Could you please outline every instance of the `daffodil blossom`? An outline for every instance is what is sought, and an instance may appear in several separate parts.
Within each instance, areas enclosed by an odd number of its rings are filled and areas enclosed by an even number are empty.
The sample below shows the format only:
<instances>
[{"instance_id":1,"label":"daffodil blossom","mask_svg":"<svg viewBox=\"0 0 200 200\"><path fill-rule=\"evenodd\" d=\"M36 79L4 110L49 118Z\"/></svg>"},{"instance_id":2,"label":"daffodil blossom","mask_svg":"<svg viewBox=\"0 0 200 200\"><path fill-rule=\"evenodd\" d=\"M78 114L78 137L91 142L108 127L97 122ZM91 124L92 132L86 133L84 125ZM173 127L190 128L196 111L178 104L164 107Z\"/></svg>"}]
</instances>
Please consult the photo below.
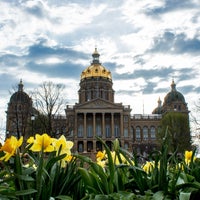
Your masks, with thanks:
<instances>
[{"instance_id":1,"label":"daffodil blossom","mask_svg":"<svg viewBox=\"0 0 200 200\"><path fill-rule=\"evenodd\" d=\"M102 151L98 151L96 155L97 162L99 159L100 161L104 159L105 159L106 154L105 149L102 153Z\"/></svg>"},{"instance_id":2,"label":"daffodil blossom","mask_svg":"<svg viewBox=\"0 0 200 200\"><path fill-rule=\"evenodd\" d=\"M108 157L105 150L102 152L103 151L98 151L97 155L96 153L96 158L97 164L98 164L103 167L105 167L105 166L108 161ZM111 152L111 156L113 161L115 165L124 164L128 164L128 165L130 164L126 159L121 153L119 154L120 158L120 160L118 157L115 151L111 151L110 154ZM134 165L134 163L132 160L132 164Z\"/></svg>"},{"instance_id":3,"label":"daffodil blossom","mask_svg":"<svg viewBox=\"0 0 200 200\"><path fill-rule=\"evenodd\" d=\"M119 160L118 156L117 156L115 151L112 151L111 154L113 161L116 165L123 164L121 163L126 164L128 163L125 157L120 153L119 155L121 160Z\"/></svg>"},{"instance_id":4,"label":"daffodil blossom","mask_svg":"<svg viewBox=\"0 0 200 200\"><path fill-rule=\"evenodd\" d=\"M59 139L54 139L53 141L53 145L56 151L58 152L60 149L60 154L64 154L71 155L71 149L73 146L73 142L71 141L67 141L65 137L65 136L62 135Z\"/></svg>"},{"instance_id":5,"label":"daffodil blossom","mask_svg":"<svg viewBox=\"0 0 200 200\"><path fill-rule=\"evenodd\" d=\"M143 168L143 169L146 173L150 173L153 169L155 166L155 162L151 161L153 162L148 161L147 160L145 164L144 164L142 168Z\"/></svg>"},{"instance_id":6,"label":"daffodil blossom","mask_svg":"<svg viewBox=\"0 0 200 200\"><path fill-rule=\"evenodd\" d=\"M21 146L23 141L23 137L20 137L19 141L16 137L12 136L10 138L6 139L5 143L4 144L0 149L1 152L2 150L5 154L4 156L0 158L0 160L3 160L8 161L10 158L11 157L15 154L17 149Z\"/></svg>"},{"instance_id":7,"label":"daffodil blossom","mask_svg":"<svg viewBox=\"0 0 200 200\"><path fill-rule=\"evenodd\" d=\"M35 152L43 151L46 152L50 152L54 151L54 147L52 146L53 138L52 138L48 135L45 133L41 135L37 134L36 134L34 142L32 138L29 138L28 141L29 143L33 143L33 144L30 149L31 150Z\"/></svg>"},{"instance_id":8,"label":"daffodil blossom","mask_svg":"<svg viewBox=\"0 0 200 200\"><path fill-rule=\"evenodd\" d=\"M28 138L27 141L28 144L33 144L34 142L34 137L32 136Z\"/></svg>"},{"instance_id":9,"label":"daffodil blossom","mask_svg":"<svg viewBox=\"0 0 200 200\"><path fill-rule=\"evenodd\" d=\"M103 168L105 168L107 161L106 151L104 149L103 153L102 151L98 151L96 155L96 160L97 164Z\"/></svg>"},{"instance_id":10,"label":"daffodil blossom","mask_svg":"<svg viewBox=\"0 0 200 200\"><path fill-rule=\"evenodd\" d=\"M185 162L188 166L191 162L192 160L193 151L185 151ZM193 157L193 160L196 160L196 157Z\"/></svg>"},{"instance_id":11,"label":"daffodil blossom","mask_svg":"<svg viewBox=\"0 0 200 200\"><path fill-rule=\"evenodd\" d=\"M105 168L107 161L105 160L99 160L98 159L97 164L103 168Z\"/></svg>"},{"instance_id":12,"label":"daffodil blossom","mask_svg":"<svg viewBox=\"0 0 200 200\"><path fill-rule=\"evenodd\" d=\"M65 154L67 155L61 160L61 167L65 167L66 166L66 162L70 162L72 159L71 153L71 149L73 146L73 142L71 141L67 141L65 137L65 136L62 135L59 139L54 139L52 145L53 143L54 148L57 153L58 156L58 152L60 155Z\"/></svg>"}]
</instances>

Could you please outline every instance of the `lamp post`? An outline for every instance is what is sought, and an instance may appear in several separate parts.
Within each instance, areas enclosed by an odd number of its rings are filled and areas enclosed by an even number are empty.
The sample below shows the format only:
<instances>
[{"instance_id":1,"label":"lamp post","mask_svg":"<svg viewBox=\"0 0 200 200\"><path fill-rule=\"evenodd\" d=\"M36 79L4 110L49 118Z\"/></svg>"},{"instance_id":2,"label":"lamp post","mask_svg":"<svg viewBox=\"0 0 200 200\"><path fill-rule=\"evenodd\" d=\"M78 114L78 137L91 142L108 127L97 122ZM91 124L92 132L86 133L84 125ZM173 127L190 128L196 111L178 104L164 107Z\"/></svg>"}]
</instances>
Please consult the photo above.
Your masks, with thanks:
<instances>
[{"instance_id":1,"label":"lamp post","mask_svg":"<svg viewBox=\"0 0 200 200\"><path fill-rule=\"evenodd\" d=\"M32 137L33 135L33 124L35 120L35 117L32 113L31 117L32 127Z\"/></svg>"}]
</instances>

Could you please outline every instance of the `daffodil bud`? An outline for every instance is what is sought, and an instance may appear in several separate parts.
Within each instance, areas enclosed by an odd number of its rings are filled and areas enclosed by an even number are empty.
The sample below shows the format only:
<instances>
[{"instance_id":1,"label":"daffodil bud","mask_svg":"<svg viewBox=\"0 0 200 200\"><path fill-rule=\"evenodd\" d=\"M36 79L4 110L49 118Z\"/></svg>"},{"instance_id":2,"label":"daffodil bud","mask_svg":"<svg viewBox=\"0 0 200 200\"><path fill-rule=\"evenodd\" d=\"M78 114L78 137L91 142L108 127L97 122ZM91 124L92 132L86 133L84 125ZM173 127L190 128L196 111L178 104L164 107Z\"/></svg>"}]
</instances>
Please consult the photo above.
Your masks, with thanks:
<instances>
[{"instance_id":1,"label":"daffodil bud","mask_svg":"<svg viewBox=\"0 0 200 200\"><path fill-rule=\"evenodd\" d=\"M117 151L115 152L119 151L119 146L120 148L119 141L118 139L115 139L113 143L114 147L114 151Z\"/></svg>"}]
</instances>

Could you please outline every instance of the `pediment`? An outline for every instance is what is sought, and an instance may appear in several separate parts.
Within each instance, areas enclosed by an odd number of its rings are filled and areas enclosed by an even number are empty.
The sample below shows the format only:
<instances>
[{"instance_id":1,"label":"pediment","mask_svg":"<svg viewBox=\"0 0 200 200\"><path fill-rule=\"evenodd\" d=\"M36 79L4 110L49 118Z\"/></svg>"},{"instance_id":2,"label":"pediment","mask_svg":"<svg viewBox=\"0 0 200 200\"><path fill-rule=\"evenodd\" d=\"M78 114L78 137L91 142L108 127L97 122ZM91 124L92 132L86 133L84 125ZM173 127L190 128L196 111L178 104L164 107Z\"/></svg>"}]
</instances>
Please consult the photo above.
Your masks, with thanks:
<instances>
[{"instance_id":1,"label":"pediment","mask_svg":"<svg viewBox=\"0 0 200 200\"><path fill-rule=\"evenodd\" d=\"M77 105L76 107L80 109L80 108L83 109L96 109L94 108L99 109L99 108L106 109L111 109L109 108L115 109L119 109L119 108L121 109L123 107L121 103L114 103L106 101L102 99L94 99L96 100L89 101L82 104Z\"/></svg>"}]
</instances>

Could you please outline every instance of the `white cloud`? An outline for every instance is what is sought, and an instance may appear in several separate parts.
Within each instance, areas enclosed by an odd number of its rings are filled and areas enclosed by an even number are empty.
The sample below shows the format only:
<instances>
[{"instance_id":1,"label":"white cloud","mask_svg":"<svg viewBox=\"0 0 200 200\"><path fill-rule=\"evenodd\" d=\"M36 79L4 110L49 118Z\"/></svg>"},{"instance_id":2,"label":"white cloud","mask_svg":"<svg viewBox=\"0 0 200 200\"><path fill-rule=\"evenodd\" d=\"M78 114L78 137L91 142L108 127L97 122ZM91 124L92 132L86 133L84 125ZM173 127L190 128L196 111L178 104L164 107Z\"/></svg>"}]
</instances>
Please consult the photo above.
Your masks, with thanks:
<instances>
[{"instance_id":1,"label":"white cloud","mask_svg":"<svg viewBox=\"0 0 200 200\"><path fill-rule=\"evenodd\" d=\"M135 113L151 113L156 106L159 95L162 101L166 93L170 91L170 86L173 76L177 84L177 88L186 88L187 92L185 96L189 106L192 106L191 97L193 100L198 97L199 81L200 77L199 66L200 60L198 43L195 47L195 41L200 40L199 24L200 20L200 14L198 6L199 0L190 0L186 2L196 4L197 6L180 7L176 4L170 5L164 4L169 1L156 0L158 1L146 0L134 1L130 0L122 1L104 1L104 3L96 1L80 3L65 1L57 1L57 2L42 0L33 0L31 1L1 1L0 36L1 40L0 51L0 75L4 75L5 88L1 88L1 96L5 96L5 91L8 91L12 85L22 78L25 85L32 85L27 90L32 89L44 81L50 80L56 83L63 83L68 86L65 92L67 98L73 101L78 100L79 79L81 72L75 69L73 78L67 76L67 65L64 73L59 72L62 76L56 75L52 76L49 71L40 71L45 69L33 69L31 63L44 64L61 66L65 63L70 62L73 66L80 65L80 69L83 69L89 65L92 59L91 55L96 45L101 56L99 60L103 63L111 63L107 68L113 70L110 72L118 77L123 74L123 79L113 80L113 86L116 93L115 100L124 104L129 104ZM33 57L29 57L29 50L35 46L39 47L41 40L44 47L50 50L53 49L54 53L45 54L45 58ZM188 40L193 40L194 42L190 48L186 45L176 53L178 47L174 45L177 41L177 36L184 35L182 44ZM78 54L74 56L66 51L66 55L59 56L55 48L55 47L70 48ZM172 33L174 37L170 44L163 38L166 32ZM155 41L164 39L165 49L158 50ZM1 100L1 113L4 113L9 98ZM145 94L144 89L150 89L154 94ZM41 53L36 47L35 53L39 55ZM192 88L190 93L187 88L187 86ZM62 75L66 72L66 78ZM138 77L134 74L138 72ZM78 57L81 53L82 57ZM159 91L167 91L162 93ZM58 67L59 70L64 70ZM74 79L75 76L79 78ZM180 1L181 4L185 3Z\"/></svg>"},{"instance_id":2,"label":"white cloud","mask_svg":"<svg viewBox=\"0 0 200 200\"><path fill-rule=\"evenodd\" d=\"M49 65L53 64L64 63L63 59L61 59L57 57L50 57L48 58L47 58L36 61L37 64L51 64Z\"/></svg>"}]
</instances>

